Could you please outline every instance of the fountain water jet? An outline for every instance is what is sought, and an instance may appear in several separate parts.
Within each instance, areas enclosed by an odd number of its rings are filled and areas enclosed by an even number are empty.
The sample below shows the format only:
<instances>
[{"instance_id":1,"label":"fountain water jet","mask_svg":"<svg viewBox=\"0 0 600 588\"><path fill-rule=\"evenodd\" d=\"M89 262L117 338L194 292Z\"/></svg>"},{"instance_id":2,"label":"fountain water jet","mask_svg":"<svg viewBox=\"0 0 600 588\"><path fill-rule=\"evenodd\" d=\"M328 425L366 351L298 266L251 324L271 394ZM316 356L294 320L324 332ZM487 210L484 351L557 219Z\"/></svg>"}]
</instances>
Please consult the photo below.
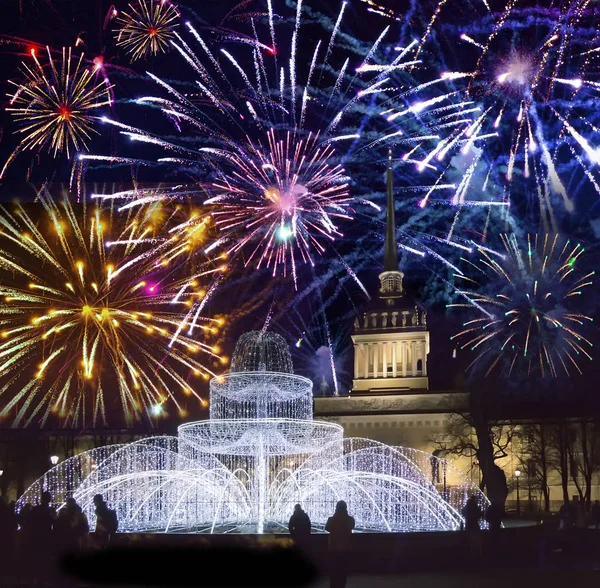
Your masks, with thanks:
<instances>
[{"instance_id":1,"label":"fountain water jet","mask_svg":"<svg viewBox=\"0 0 600 588\"><path fill-rule=\"evenodd\" d=\"M251 332L242 336L237 344L229 373L210 381L210 420L181 424L177 437L155 437L127 444L93 449L55 466L26 491L17 504L18 511L28 502L36 504L42 490L50 490L59 509L68 495L73 494L94 526L93 496L99 492L118 513L120 532L188 532L192 533L275 532L287 529L287 521L296 503L300 503L310 515L315 531L322 530L338 499L346 501L360 531L392 532L460 529L462 521L461 510L469 495L476 492L482 506L488 500L465 477L459 490L440 492L425 473L427 460L431 465L437 458L408 449L391 447L368 439L344 438L341 425L313 420L311 381L293 373L292 361L284 338L271 332ZM449 465L438 459L438 470Z\"/></svg>"}]
</instances>

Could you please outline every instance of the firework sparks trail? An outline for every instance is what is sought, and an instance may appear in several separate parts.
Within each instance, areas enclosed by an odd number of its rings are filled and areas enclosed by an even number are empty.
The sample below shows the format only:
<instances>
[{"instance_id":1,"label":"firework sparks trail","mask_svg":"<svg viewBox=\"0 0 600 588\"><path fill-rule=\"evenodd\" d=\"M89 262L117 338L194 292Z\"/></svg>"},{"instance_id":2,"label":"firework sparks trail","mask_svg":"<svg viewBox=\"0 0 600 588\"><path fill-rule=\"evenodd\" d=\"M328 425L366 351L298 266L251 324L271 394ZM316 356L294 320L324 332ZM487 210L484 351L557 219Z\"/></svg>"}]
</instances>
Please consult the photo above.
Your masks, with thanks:
<instances>
[{"instance_id":1,"label":"firework sparks trail","mask_svg":"<svg viewBox=\"0 0 600 588\"><path fill-rule=\"evenodd\" d=\"M555 234L530 234L521 244L513 233L501 237L506 252L503 259L479 247L480 258L475 262L464 260L470 271L458 277L458 294L467 301L448 306L477 309L478 316L465 322L461 331L452 337L460 349L468 349L476 355L468 369L478 366L484 370L486 377L497 372L507 376L539 374L555 378L562 374L581 373L580 359L592 359L590 352L592 344L584 334L586 327L594 320L582 312L581 298L592 283L595 272L579 271L580 259L585 250L579 243L574 243Z\"/></svg>"},{"instance_id":2,"label":"firework sparks trail","mask_svg":"<svg viewBox=\"0 0 600 588\"><path fill-rule=\"evenodd\" d=\"M317 297L315 306L308 301L303 302L308 305L303 308L293 307L274 320L278 330L288 333L288 339L294 342L292 349L293 355L298 358L298 364L303 366L303 375L313 379L315 394L330 393L337 396L351 387L352 374L345 369L345 360L352 352L350 333L354 311L344 316L336 315L333 320L327 317L326 308L326 301Z\"/></svg>"},{"instance_id":3,"label":"firework sparks trail","mask_svg":"<svg viewBox=\"0 0 600 588\"><path fill-rule=\"evenodd\" d=\"M172 401L182 415L184 411L177 390L203 401L189 381L192 376L208 378L214 375L210 363L219 359L218 350L208 344L222 321L194 315L194 322L203 338L172 334L182 327L181 309L189 314L202 305L207 292L201 287L224 269L208 263L183 279L178 277L181 256L187 253L192 236L186 240L164 234L162 203L141 205L134 211L118 211L99 200L75 208L66 200L56 200L43 190L35 204L1 208L0 269L4 274L1 287L0 396L3 405L0 415L3 419L14 413L14 425L46 422L52 414L65 426L107 422L107 410L118 404L126 423L147 417L153 406Z\"/></svg>"},{"instance_id":4,"label":"firework sparks trail","mask_svg":"<svg viewBox=\"0 0 600 588\"><path fill-rule=\"evenodd\" d=\"M275 264L284 263L289 251L289 239L295 240L303 262L310 262L310 246L321 252L325 249L315 235L319 235L332 240L338 232L332 220L335 216L349 218L345 208L350 199L347 184L341 183L344 173L342 167L330 167L326 161L333 151L332 146L319 145L319 137L309 135L305 141L299 141L289 133L279 140L271 130L268 134L269 148L265 150L262 145L254 146L250 141L250 146L255 149L255 157L248 162L240 158L236 162L236 170L232 174L237 185L215 185L229 195L231 203L213 213L217 225L227 232L239 226L245 226L246 235L234 244L230 252L235 253L255 239L257 231L265 232L265 224L269 223L263 238L270 244L266 248L260 240L248 257L247 263L251 262L255 256L259 256L258 267L262 264L271 265L271 258L275 255ZM311 179L304 185L298 181L302 175ZM256 202L255 192L263 193L264 198ZM212 204L224 198L219 196L206 202ZM269 159L262 159L265 153L269 155Z\"/></svg>"},{"instance_id":5,"label":"firework sparks trail","mask_svg":"<svg viewBox=\"0 0 600 588\"><path fill-rule=\"evenodd\" d=\"M335 40L343 37L341 30L347 2L342 2L338 15L323 39L308 40L303 37L303 3L297 2L291 19L274 18L272 2L267 3L263 20L251 19L252 36L242 38L227 29L226 39L234 43L233 49L218 48L224 59L219 63L213 58L216 52L190 22L185 24L193 39L190 44L177 34L170 44L192 69L198 94L180 92L178 83L150 76L169 97L148 96L137 99L138 104L158 108L181 129L180 138L163 136L109 119L106 121L134 141L153 144L171 152L159 162L198 175L208 196L205 200L224 239L228 253L243 257L244 264L268 268L275 274L292 275L296 284L299 264L314 265L316 258L343 236L338 224L352 217L350 183L342 161L349 158L343 150L348 143L359 149L366 118L372 111L379 124L389 125L377 108L370 110L369 106L389 99L388 95L398 90L392 77L408 75L406 71L413 64L417 43L408 44L391 62L385 64L383 46L388 26L372 45L361 47L360 66L350 73L347 58L338 69L333 63ZM437 112L447 113L438 102L452 100L449 96L418 109L419 116L435 119ZM429 138L440 139L440 135L406 130L406 139L412 142L426 143ZM290 39L288 66L280 68L275 55L283 53L283 37ZM312 59L300 62L297 51L309 43ZM416 114L415 108L395 122L395 131ZM83 155L83 161L109 161L109 156ZM344 133L335 131L345 121ZM120 162L130 162L134 159L119 157Z\"/></svg>"},{"instance_id":6,"label":"firework sparks trail","mask_svg":"<svg viewBox=\"0 0 600 588\"><path fill-rule=\"evenodd\" d=\"M69 158L72 151L87 150L87 143L93 134L97 134L93 124L99 119L96 115L100 108L112 105L110 84L105 81L97 83L94 78L93 72L83 64L83 54L77 59L73 59L72 50L63 48L60 63L56 63L47 47L48 64L46 69L39 60L35 48L30 51L35 66L23 65L24 81L20 83L10 82L17 90L10 96L10 103L6 109L23 126L16 132L23 137L15 150L7 160L0 173L2 179L10 163L22 152L26 150L42 151L46 148L56 157L64 151Z\"/></svg>"},{"instance_id":7,"label":"firework sparks trail","mask_svg":"<svg viewBox=\"0 0 600 588\"><path fill-rule=\"evenodd\" d=\"M454 135L440 141L433 157L421 159L420 170L429 169L430 162L442 162L446 157L445 144L461 147L461 154L467 154L477 145L484 153L461 182L458 198L454 195L454 203L462 205L468 194L480 193L483 181L487 187L491 169L505 170L504 176L495 172L494 184L506 186L513 204L522 206L523 194L537 194L537 205L545 231L557 232L556 215L552 208L552 194L557 195L564 211L573 212L575 205L568 188L572 175L579 170L589 181L594 190L598 192L599 135L595 105L598 83L594 80L597 70L595 46L599 40L596 30L590 23L595 14L589 0L566 0L550 8L530 6L520 0L508 0L500 11L491 11L487 3L481 3L481 17L464 21L442 18L453 6L450 0L440 0L419 45L421 56L431 51L443 54L449 70L441 73L439 80L447 93L461 97L465 105L474 103L480 111L480 117L469 125L458 125ZM440 175L457 174L455 166L445 166ZM405 109L418 108L425 101L421 100ZM463 41L463 47L447 51L458 42ZM391 112L388 116L401 115L401 110ZM452 71L453 55L457 68Z\"/></svg>"},{"instance_id":8,"label":"firework sparks trail","mask_svg":"<svg viewBox=\"0 0 600 588\"><path fill-rule=\"evenodd\" d=\"M179 18L178 9L167 0L139 0L134 4L129 4L129 12L120 12L116 20L119 27L117 34L117 45L125 49L132 62L141 59L167 52L170 48L170 43L175 37L175 32Z\"/></svg>"}]
</instances>

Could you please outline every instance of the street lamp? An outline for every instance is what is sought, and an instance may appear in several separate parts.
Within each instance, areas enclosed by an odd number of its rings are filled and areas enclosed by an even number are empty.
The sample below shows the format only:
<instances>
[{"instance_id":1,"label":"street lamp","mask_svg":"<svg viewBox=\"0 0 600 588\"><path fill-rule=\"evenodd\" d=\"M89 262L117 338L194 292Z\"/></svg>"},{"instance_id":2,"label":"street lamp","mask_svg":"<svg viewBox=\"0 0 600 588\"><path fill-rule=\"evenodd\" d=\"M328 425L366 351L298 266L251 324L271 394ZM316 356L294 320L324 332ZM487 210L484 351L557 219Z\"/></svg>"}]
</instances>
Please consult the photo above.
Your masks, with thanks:
<instances>
[{"instance_id":1,"label":"street lamp","mask_svg":"<svg viewBox=\"0 0 600 588\"><path fill-rule=\"evenodd\" d=\"M59 458L57 455L54 455L50 456L50 461L53 466L56 466L59 460Z\"/></svg>"},{"instance_id":2,"label":"street lamp","mask_svg":"<svg viewBox=\"0 0 600 588\"><path fill-rule=\"evenodd\" d=\"M473 462L473 466L477 469L477 480L478 486L481 486L481 471L480 464L478 460L476 460Z\"/></svg>"},{"instance_id":3,"label":"street lamp","mask_svg":"<svg viewBox=\"0 0 600 588\"><path fill-rule=\"evenodd\" d=\"M517 501L517 515L520 516L520 503L519 484L519 478L521 474L521 471L517 468L514 473L516 480Z\"/></svg>"}]
</instances>

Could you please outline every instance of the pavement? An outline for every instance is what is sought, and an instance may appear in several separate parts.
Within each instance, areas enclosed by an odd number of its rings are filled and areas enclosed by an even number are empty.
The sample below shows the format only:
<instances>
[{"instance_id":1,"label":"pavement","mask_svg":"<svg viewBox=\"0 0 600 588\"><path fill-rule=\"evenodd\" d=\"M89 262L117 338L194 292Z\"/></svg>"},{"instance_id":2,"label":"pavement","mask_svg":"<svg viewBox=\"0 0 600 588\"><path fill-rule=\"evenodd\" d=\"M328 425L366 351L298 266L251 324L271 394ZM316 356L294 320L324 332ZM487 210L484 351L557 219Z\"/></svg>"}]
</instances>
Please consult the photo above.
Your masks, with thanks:
<instances>
[{"instance_id":1,"label":"pavement","mask_svg":"<svg viewBox=\"0 0 600 588\"><path fill-rule=\"evenodd\" d=\"M485 573L481 572L471 573L434 574L428 573L378 575L355 575L348 578L346 588L535 588L539 586L543 588L574 588L600 587L600 571L588 572L537 572L533 571L523 573L503 572ZM47 584L41 583L34 586L52 588L93 588L88 584ZM294 586L289 588L328 588L330 583L326 576L316 582L305 586ZM144 585L119 585L93 584L97 588L144 588ZM6 583L0 579L0 583L3 588L21 587L29 584ZM202 582L200 574L198 582L193 584L199 588L213 588L210 584ZM259 588L256 584L242 585L238 588ZM237 588L237 585L228 585L227 588ZM220 584L218 588L224 588L226 584ZM280 588L288 588L283 583Z\"/></svg>"},{"instance_id":2,"label":"pavement","mask_svg":"<svg viewBox=\"0 0 600 588\"><path fill-rule=\"evenodd\" d=\"M538 586L542 588L552 588L556 586L562 588L573 586L579 588L596 587L600 586L600 571L586 573L566 572L562 573L550 572L511 573L489 574L482 573L462 574L396 574L381 576L354 576L349 578L345 588L534 588ZM310 588L326 588L330 585L325 578L310 586Z\"/></svg>"}]
</instances>

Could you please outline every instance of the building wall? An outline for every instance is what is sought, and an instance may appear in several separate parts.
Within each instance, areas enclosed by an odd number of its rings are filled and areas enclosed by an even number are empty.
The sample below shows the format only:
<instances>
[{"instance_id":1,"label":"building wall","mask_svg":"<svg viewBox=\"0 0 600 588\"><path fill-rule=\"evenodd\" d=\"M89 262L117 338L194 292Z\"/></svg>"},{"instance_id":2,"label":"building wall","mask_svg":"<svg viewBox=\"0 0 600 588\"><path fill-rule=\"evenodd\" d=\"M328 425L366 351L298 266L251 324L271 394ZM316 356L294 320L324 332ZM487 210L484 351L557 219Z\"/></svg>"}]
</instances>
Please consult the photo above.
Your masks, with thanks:
<instances>
[{"instance_id":1,"label":"building wall","mask_svg":"<svg viewBox=\"0 0 600 588\"><path fill-rule=\"evenodd\" d=\"M454 393L435 393L359 396L352 398L327 398L315 399L315 419L331 421L342 425L346 437L365 437L393 446L402 446L432 453L439 447L439 442L445 440L450 446L453 439L447 439L449 419L456 418L457 412L466 412L466 395ZM517 433L507 449L508 455L495 461L505 473L509 490L506 508L514 510L517 504L517 482L515 471L520 469L519 486L519 498L522 511L543 509L544 500L534 481L529 479L522 462L527 459L527 448L521 445L520 437ZM480 484L481 474L475 457L446 456L448 462L468 476L476 484ZM556 511L562 503L563 497L560 474L552 469L548 476L552 511ZM600 471L593 478L592 500L600 500ZM571 482L568 489L571 499L578 494L576 486ZM470 435L476 447L475 432L471 430ZM457 483L450 478L448 484ZM515 425L518 433L520 425Z\"/></svg>"},{"instance_id":2,"label":"building wall","mask_svg":"<svg viewBox=\"0 0 600 588\"><path fill-rule=\"evenodd\" d=\"M149 432L121 431L109 432L99 431L97 435L82 434L78 431L45 432L37 430L15 429L5 429L0 431L0 468L2 472L0 479L0 493L7 502L15 500L40 477L52 467L49 457L56 455L61 462L70 457L79 454L95 447L130 442L140 438L164 434L164 432Z\"/></svg>"},{"instance_id":3,"label":"building wall","mask_svg":"<svg viewBox=\"0 0 600 588\"><path fill-rule=\"evenodd\" d=\"M457 411L465 408L466 395L454 392L426 393L386 394L364 396L315 398L315 419L334 422L342 426L346 437L362 437L375 440L390 446L401 446L415 449L428 453L433 453L437 447L435 441L445 432L449 420ZM470 460L463 458L449 458L448 463L470 476ZM451 485L459 483L450 476L447 482Z\"/></svg>"}]
</instances>

